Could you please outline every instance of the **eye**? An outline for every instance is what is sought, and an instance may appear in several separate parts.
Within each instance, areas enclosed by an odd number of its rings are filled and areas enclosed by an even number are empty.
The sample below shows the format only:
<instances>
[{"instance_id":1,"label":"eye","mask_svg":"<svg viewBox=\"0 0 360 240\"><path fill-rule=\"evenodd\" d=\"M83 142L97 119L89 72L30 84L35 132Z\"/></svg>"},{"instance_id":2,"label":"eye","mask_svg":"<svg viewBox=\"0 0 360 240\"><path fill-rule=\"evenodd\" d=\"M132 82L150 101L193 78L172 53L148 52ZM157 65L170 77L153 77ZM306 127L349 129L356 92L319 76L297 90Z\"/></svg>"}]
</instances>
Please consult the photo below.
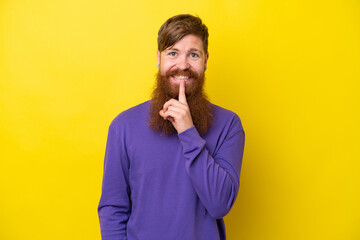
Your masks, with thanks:
<instances>
[{"instance_id":1,"label":"eye","mask_svg":"<svg viewBox=\"0 0 360 240\"><path fill-rule=\"evenodd\" d=\"M190 55L192 58L196 58L200 56L196 53L190 53Z\"/></svg>"},{"instance_id":2,"label":"eye","mask_svg":"<svg viewBox=\"0 0 360 240\"><path fill-rule=\"evenodd\" d=\"M168 55L172 57L175 57L176 56L176 52L169 52Z\"/></svg>"}]
</instances>

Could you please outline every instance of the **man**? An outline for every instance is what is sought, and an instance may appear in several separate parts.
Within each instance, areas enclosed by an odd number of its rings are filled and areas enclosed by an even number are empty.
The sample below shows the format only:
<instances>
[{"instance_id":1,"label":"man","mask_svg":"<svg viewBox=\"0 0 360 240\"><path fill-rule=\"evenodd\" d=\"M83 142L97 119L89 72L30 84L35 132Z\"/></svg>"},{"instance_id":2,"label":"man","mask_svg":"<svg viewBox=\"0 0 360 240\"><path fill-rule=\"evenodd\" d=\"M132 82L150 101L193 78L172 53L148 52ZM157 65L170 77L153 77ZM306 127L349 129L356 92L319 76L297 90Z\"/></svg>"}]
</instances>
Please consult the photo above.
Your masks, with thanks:
<instances>
[{"instance_id":1,"label":"man","mask_svg":"<svg viewBox=\"0 0 360 240\"><path fill-rule=\"evenodd\" d=\"M212 104L207 99L203 91L204 78L208 57L208 31L200 18L189 15L177 15L167 20L161 27L158 34L158 48L157 55L158 65L157 84L151 100L124 111L113 120L109 127L105 158L102 194L98 208L101 230L102 240L127 239L143 239L148 240L171 239L199 240L226 239L223 218L230 210L237 196L244 145L244 132L239 117L234 113Z\"/></svg>"}]
</instances>

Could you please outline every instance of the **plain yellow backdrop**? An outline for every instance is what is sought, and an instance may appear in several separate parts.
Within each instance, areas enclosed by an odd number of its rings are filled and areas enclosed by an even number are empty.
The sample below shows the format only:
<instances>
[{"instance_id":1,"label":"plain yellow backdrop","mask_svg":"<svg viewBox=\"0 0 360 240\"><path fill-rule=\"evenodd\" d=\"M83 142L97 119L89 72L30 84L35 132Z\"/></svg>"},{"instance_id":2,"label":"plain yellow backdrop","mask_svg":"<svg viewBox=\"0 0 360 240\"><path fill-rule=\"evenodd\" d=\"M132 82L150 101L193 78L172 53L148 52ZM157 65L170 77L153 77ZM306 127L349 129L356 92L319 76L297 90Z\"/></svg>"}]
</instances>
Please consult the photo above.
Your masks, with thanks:
<instances>
[{"instance_id":1,"label":"plain yellow backdrop","mask_svg":"<svg viewBox=\"0 0 360 240\"><path fill-rule=\"evenodd\" d=\"M348 240L360 239L360 140L359 87L360 75L360 3L356 0L283 1L279 0L202 1L186 0L182 1L38 0L19 1L1 0L0 5L0 198L0 240L44 239L61 240L100 239L97 207L100 195L107 130L112 119L123 110L149 99L156 71L156 38L159 27L167 18L180 13L198 14L208 27L210 35L206 89L212 102L236 112L242 120L246 135L240 191L233 209L225 219L228 239L265 240L311 239Z\"/></svg>"}]
</instances>

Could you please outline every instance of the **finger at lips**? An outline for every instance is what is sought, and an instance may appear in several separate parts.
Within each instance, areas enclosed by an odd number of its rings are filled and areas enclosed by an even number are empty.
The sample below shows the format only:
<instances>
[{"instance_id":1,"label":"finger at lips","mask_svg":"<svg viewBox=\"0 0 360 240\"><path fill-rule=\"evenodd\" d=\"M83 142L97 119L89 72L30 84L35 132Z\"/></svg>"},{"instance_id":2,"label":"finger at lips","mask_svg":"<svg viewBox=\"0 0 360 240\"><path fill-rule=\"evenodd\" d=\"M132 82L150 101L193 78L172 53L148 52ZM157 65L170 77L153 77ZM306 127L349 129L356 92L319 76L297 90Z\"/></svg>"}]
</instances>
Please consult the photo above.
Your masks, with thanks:
<instances>
[{"instance_id":1,"label":"finger at lips","mask_svg":"<svg viewBox=\"0 0 360 240\"><path fill-rule=\"evenodd\" d=\"M186 99L185 90L185 80L181 80L180 82L179 89L179 98L178 96L179 102L186 104L187 103Z\"/></svg>"}]
</instances>

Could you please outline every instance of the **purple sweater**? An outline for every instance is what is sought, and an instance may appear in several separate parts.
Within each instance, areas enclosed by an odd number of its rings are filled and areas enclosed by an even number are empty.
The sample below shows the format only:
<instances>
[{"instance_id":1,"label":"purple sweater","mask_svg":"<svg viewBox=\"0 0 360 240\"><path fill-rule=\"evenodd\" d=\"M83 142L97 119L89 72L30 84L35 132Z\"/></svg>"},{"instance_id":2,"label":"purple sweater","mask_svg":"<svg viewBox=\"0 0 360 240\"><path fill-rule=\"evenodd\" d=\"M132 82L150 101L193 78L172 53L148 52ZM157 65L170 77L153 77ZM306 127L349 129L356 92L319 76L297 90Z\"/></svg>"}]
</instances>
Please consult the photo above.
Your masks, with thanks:
<instances>
[{"instance_id":1,"label":"purple sweater","mask_svg":"<svg viewBox=\"0 0 360 240\"><path fill-rule=\"evenodd\" d=\"M150 100L123 112L114 119L109 127L105 156L102 189L102 193L98 208L102 239L107 240L133 239L145 240L160 239L209 240L226 239L223 217L229 212L235 201L239 187L239 179L243 155L245 134L240 119L235 113L212 104L214 118L214 122L205 135L200 135L194 126L178 135L162 136L149 128L147 124L149 113Z\"/></svg>"}]
</instances>

